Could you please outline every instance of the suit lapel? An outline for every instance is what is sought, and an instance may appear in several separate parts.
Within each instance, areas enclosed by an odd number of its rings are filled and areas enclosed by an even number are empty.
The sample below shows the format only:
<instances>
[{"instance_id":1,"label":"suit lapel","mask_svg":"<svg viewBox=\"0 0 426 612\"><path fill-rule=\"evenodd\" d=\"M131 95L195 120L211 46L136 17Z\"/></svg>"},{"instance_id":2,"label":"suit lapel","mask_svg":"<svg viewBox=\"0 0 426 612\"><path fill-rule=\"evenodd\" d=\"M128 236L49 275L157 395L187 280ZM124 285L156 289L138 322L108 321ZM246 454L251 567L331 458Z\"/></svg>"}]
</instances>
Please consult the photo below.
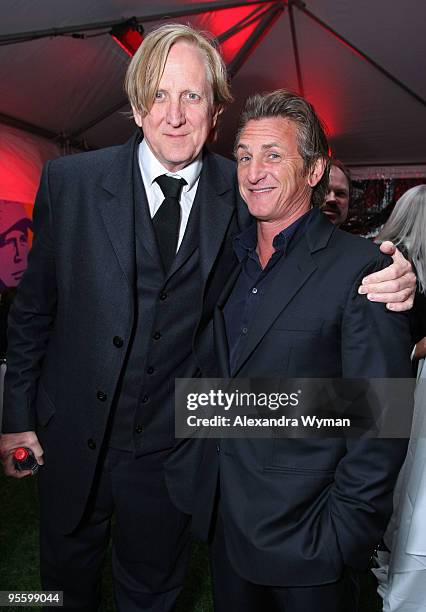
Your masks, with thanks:
<instances>
[{"instance_id":1,"label":"suit lapel","mask_svg":"<svg viewBox=\"0 0 426 612\"><path fill-rule=\"evenodd\" d=\"M222 173L217 162L212 154L206 151L203 161L203 167L197 192L196 203L200 209L200 235L199 239L200 251L200 261L201 273L204 287L216 259L232 217L235 213L235 186Z\"/></svg>"},{"instance_id":2,"label":"suit lapel","mask_svg":"<svg viewBox=\"0 0 426 612\"><path fill-rule=\"evenodd\" d=\"M224 316L223 313L223 309L241 272L241 265L239 262L235 267L226 284L220 296L216 307L214 311L214 333L215 351L219 368L219 376L223 378L229 378L231 374L230 372L229 349Z\"/></svg>"},{"instance_id":3,"label":"suit lapel","mask_svg":"<svg viewBox=\"0 0 426 612\"><path fill-rule=\"evenodd\" d=\"M135 251L134 212L133 179L133 162L136 148L140 138L139 132L122 147L118 147L114 156L109 165L106 166L101 185L103 192L103 197L97 200L97 205L103 220L110 241L124 275L129 285L133 286L135 274Z\"/></svg>"},{"instance_id":4,"label":"suit lapel","mask_svg":"<svg viewBox=\"0 0 426 612\"><path fill-rule=\"evenodd\" d=\"M260 305L258 313L249 332L236 369L232 374L236 375L256 348L282 311L305 284L318 267L311 255L326 246L334 228L319 212L315 214L305 233L290 252L277 263L277 267L274 271Z\"/></svg>"}]
</instances>

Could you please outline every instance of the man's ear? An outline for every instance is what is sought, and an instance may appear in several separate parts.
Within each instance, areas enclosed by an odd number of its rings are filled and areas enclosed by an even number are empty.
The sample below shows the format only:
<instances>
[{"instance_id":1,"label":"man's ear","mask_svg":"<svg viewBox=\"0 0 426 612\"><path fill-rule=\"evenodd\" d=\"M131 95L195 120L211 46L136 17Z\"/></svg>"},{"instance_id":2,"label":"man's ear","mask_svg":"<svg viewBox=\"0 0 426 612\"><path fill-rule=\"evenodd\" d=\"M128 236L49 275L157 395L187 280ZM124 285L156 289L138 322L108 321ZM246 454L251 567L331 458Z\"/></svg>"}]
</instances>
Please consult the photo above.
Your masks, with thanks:
<instances>
[{"instance_id":1,"label":"man's ear","mask_svg":"<svg viewBox=\"0 0 426 612\"><path fill-rule=\"evenodd\" d=\"M143 127L142 126L142 115L140 111L138 111L132 104L132 111L135 123L136 123L139 128Z\"/></svg>"},{"instance_id":2,"label":"man's ear","mask_svg":"<svg viewBox=\"0 0 426 612\"><path fill-rule=\"evenodd\" d=\"M313 188L318 184L322 177L324 173L326 166L326 162L325 158L318 158L310 169L308 177L308 182L309 186Z\"/></svg>"}]
</instances>

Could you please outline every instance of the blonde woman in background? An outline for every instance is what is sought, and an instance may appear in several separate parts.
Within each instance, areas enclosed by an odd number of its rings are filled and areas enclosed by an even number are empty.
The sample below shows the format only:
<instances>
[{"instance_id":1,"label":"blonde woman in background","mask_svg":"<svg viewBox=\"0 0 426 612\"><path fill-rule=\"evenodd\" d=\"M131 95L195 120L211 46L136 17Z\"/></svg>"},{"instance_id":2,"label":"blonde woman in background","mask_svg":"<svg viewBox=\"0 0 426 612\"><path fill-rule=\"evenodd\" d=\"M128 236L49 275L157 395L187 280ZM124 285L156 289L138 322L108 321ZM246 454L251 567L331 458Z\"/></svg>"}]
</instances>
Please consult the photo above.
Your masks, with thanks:
<instances>
[{"instance_id":1,"label":"blonde woman in background","mask_svg":"<svg viewBox=\"0 0 426 612\"><path fill-rule=\"evenodd\" d=\"M426 612L426 409L426 210L426 185L419 185L409 190L398 200L392 213L377 238L378 243L391 239L412 262L417 274L417 290L414 303L411 327L413 339L413 365L417 379L413 423L411 437L406 460L401 472L395 493L394 512L384 539L386 545L390 550L389 566L387 568L388 554L379 552L378 561L382 567L375 571L379 581L379 592L383 599L383 612Z\"/></svg>"}]
</instances>

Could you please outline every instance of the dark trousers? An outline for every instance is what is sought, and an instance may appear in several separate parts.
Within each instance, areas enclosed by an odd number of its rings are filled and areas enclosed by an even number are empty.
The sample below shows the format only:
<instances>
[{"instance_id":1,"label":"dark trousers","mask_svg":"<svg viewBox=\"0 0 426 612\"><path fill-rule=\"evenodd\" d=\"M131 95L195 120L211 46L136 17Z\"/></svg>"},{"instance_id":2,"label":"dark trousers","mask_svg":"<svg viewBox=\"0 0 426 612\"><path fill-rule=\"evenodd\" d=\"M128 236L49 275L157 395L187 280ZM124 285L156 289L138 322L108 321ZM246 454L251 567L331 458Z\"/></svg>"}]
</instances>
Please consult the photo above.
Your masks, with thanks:
<instances>
[{"instance_id":1,"label":"dark trousers","mask_svg":"<svg viewBox=\"0 0 426 612\"><path fill-rule=\"evenodd\" d=\"M331 584L308 587L282 587L258 585L248 581L241 577L233 566L227 553L222 520L218 517L210 548L210 559L213 588L214 612L356 612L358 608L359 587L357 573L353 570L346 568L340 580Z\"/></svg>"},{"instance_id":2,"label":"dark trousers","mask_svg":"<svg viewBox=\"0 0 426 612\"><path fill-rule=\"evenodd\" d=\"M112 561L116 607L119 612L167 612L172 610L182 587L188 564L190 548L189 517L178 511L170 501L164 479L163 464L168 452L160 452L134 459L131 453L109 449L106 454L86 513L77 529L70 534L65 535L59 532L42 504L40 528L41 570L43 590L64 590L64 609L76 609L96 612L99 608L101 597L101 581L102 567L111 534L111 517L115 517L112 529Z\"/></svg>"}]
</instances>

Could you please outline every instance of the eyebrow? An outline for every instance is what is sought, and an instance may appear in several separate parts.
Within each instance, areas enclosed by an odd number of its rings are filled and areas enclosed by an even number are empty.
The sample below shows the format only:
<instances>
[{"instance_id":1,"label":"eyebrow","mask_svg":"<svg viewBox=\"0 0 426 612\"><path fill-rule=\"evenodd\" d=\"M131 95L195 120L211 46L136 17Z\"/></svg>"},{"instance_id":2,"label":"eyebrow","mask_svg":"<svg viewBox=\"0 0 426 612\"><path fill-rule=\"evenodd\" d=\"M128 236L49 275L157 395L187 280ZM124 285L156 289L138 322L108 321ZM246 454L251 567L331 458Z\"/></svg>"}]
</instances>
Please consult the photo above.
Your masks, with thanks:
<instances>
[{"instance_id":1,"label":"eyebrow","mask_svg":"<svg viewBox=\"0 0 426 612\"><path fill-rule=\"evenodd\" d=\"M281 146L277 143L273 142L262 145L261 149L262 148L263 150L267 150L274 147L281 148ZM237 149L241 149L248 150L249 148L249 146L243 143L239 143L237 146Z\"/></svg>"}]
</instances>

